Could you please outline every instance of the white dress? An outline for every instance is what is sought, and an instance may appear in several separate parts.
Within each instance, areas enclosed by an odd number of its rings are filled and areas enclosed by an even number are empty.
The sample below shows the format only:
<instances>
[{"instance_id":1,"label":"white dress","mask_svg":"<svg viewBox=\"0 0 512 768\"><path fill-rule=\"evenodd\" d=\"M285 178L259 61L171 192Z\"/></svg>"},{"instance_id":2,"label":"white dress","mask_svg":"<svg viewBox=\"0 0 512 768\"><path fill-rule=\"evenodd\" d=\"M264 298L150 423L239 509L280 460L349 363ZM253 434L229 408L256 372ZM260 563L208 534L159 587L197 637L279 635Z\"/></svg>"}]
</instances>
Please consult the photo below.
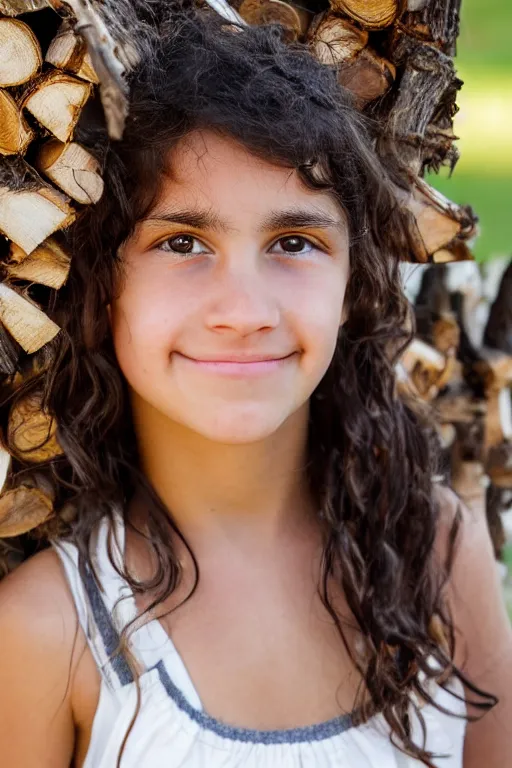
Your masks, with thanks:
<instances>
[{"instance_id":1,"label":"white dress","mask_svg":"<svg viewBox=\"0 0 512 768\"><path fill-rule=\"evenodd\" d=\"M389 727L381 715L377 715L363 725L354 726L349 714L319 724L284 730L256 730L232 726L210 716L205 712L185 665L160 622L154 620L135 631L131 638L132 648L147 670L139 679L141 687L141 707L123 753L121 768L270 768L420 768L422 763L401 753L389 740ZM109 522L104 519L95 538L95 562L101 583L101 591L90 573L83 582L78 571L78 553L73 544L59 541L53 545L63 563L80 622L101 675L101 690L84 768L116 768L118 755L136 708L136 686L128 666L121 656L108 658L117 646L120 630L136 614L135 599L127 583L121 579L109 561L106 546ZM427 731L427 748L439 756L434 761L439 768L462 768L465 725L465 704L442 688L434 686L435 701L460 717L442 714L430 704L422 709ZM120 514L116 517L114 555L121 563L124 550L124 525ZM420 725L410 709L416 743L422 744ZM454 681L450 686L460 694L463 687ZM121 595L126 597L113 613L113 606Z\"/></svg>"}]
</instances>

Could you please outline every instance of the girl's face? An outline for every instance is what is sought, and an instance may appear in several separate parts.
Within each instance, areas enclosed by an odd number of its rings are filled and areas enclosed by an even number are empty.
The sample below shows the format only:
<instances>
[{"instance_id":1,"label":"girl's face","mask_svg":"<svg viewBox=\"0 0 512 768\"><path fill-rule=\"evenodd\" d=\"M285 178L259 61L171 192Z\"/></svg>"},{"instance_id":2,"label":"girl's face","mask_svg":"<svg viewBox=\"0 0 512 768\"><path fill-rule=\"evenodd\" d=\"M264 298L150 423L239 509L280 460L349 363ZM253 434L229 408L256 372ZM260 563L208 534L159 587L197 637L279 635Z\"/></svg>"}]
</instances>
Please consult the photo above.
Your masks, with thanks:
<instances>
[{"instance_id":1,"label":"girl's face","mask_svg":"<svg viewBox=\"0 0 512 768\"><path fill-rule=\"evenodd\" d=\"M131 389L134 409L155 412L211 440L226 443L246 443L267 438L305 405L331 363L343 314L343 303L349 272L348 228L344 214L330 194L306 189L295 172L257 158L235 141L207 131L189 134L174 150L156 204L121 250L126 273L111 308L113 337L119 365Z\"/></svg>"}]
</instances>

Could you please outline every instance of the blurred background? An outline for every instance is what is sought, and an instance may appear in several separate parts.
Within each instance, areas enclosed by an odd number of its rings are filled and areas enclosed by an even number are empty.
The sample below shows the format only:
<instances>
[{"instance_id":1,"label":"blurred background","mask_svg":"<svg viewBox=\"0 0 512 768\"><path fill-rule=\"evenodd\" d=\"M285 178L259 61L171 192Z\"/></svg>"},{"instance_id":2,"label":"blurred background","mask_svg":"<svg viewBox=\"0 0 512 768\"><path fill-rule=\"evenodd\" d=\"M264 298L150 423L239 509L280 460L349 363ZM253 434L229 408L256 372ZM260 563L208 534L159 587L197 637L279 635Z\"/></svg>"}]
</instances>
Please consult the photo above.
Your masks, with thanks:
<instances>
[{"instance_id":1,"label":"blurred background","mask_svg":"<svg viewBox=\"0 0 512 768\"><path fill-rule=\"evenodd\" d=\"M455 62L458 75L464 82L458 98L459 111L455 118L454 125L461 157L452 176L444 169L437 175L429 176L429 182L449 198L458 203L471 205L479 217L481 233L473 248L477 261L485 268L512 254L512 1L508 0L462 0L461 25ZM507 538L503 553L503 562L508 568L508 575L503 580L510 614L512 619L512 511L506 511L503 516Z\"/></svg>"},{"instance_id":2,"label":"blurred background","mask_svg":"<svg viewBox=\"0 0 512 768\"><path fill-rule=\"evenodd\" d=\"M455 62L458 75L464 82L457 101L460 109L454 120L455 133L460 139L457 143L461 157L452 176L444 169L440 174L429 177L429 182L449 198L460 204L471 204L480 219L481 234L473 250L479 262L512 254L512 2L508 0L462 0L461 13L461 25Z\"/></svg>"}]
</instances>

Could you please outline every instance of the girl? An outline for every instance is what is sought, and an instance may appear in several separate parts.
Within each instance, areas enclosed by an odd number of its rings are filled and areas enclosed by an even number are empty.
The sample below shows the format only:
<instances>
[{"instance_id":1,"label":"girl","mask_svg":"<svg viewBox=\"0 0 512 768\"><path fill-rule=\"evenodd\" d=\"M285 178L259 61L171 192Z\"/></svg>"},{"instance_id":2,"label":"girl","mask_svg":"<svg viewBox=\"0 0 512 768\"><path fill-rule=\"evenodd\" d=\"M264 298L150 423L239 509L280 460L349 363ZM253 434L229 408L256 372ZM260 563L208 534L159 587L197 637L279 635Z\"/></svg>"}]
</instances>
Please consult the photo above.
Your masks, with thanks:
<instances>
[{"instance_id":1,"label":"girl","mask_svg":"<svg viewBox=\"0 0 512 768\"><path fill-rule=\"evenodd\" d=\"M62 531L51 543L2 582L0 593L0 754L10 768L178 768L390 768L423 766L504 768L512 752L507 722L512 714L512 644L484 522L472 519L451 493L433 484L434 457L414 412L395 395L394 362L407 342L407 305L400 286L398 262L407 252L407 220L396 204L392 184L372 148L372 134L333 75L298 46L286 46L274 28L234 29L218 18L188 14L146 39L145 55L132 79L130 115L123 142L106 147L101 126L84 125L79 139L102 158L107 192L69 232L73 269L54 310L61 327L51 374L33 380L56 418L63 457L51 464Z\"/></svg>"}]
</instances>

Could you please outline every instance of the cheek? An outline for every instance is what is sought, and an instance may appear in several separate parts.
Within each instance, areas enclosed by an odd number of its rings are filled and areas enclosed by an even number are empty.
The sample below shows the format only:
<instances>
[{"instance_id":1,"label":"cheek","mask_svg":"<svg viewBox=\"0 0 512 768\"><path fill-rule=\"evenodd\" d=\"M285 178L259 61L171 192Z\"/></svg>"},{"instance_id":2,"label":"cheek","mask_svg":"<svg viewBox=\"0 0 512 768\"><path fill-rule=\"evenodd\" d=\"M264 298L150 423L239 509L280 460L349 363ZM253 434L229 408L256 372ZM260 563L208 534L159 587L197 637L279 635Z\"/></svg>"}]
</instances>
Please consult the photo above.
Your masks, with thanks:
<instances>
[{"instance_id":1,"label":"cheek","mask_svg":"<svg viewBox=\"0 0 512 768\"><path fill-rule=\"evenodd\" d=\"M114 346L119 363L126 377L130 379L129 372L138 369L144 371L166 360L172 340L177 332L180 320L184 315L184 309L181 305L179 296L174 296L165 281L152 279L142 270L133 270L126 274L120 293L111 306L111 326Z\"/></svg>"},{"instance_id":2,"label":"cheek","mask_svg":"<svg viewBox=\"0 0 512 768\"><path fill-rule=\"evenodd\" d=\"M293 304L294 324L300 331L303 340L306 362L310 361L317 367L328 366L334 353L340 326L344 318L344 299L347 281L345 270L340 270L333 271L331 275L324 275L322 280L314 281L306 281L295 295Z\"/></svg>"}]
</instances>

